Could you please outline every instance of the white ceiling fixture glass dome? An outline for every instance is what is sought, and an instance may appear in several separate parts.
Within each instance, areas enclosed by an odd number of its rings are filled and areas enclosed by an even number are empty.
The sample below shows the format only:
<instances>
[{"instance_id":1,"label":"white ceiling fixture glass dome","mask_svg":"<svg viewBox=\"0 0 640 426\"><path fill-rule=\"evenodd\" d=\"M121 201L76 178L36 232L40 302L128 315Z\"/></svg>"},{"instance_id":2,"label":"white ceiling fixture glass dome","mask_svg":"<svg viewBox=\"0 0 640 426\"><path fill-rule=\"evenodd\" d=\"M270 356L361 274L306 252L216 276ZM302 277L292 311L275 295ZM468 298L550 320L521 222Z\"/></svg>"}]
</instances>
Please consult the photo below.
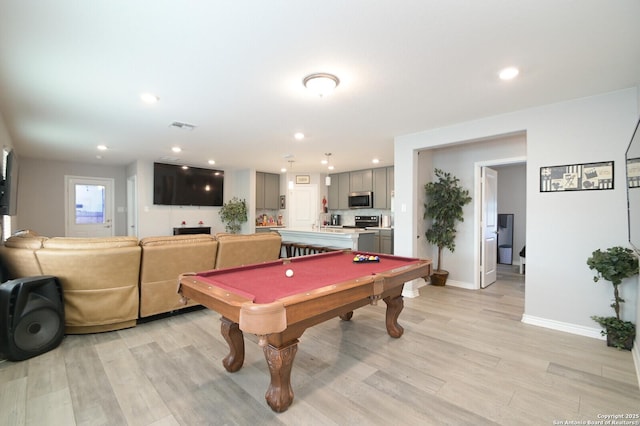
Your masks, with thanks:
<instances>
[{"instance_id":1,"label":"white ceiling fixture glass dome","mask_svg":"<svg viewBox=\"0 0 640 426\"><path fill-rule=\"evenodd\" d=\"M316 73L309 75L303 79L303 83L305 87L314 93L321 97L327 96L332 93L335 88L339 85L340 81L335 75L327 73Z\"/></svg>"}]
</instances>

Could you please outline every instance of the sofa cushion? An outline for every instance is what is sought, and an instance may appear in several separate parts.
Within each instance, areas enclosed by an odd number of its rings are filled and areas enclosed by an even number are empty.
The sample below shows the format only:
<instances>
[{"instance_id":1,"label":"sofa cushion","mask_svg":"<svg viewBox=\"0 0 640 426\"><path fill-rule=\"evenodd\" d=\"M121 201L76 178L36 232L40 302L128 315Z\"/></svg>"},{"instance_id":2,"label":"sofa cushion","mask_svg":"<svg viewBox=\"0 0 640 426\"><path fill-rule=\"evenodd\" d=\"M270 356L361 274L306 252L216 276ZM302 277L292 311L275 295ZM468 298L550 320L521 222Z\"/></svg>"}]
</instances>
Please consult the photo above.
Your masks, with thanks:
<instances>
[{"instance_id":1,"label":"sofa cushion","mask_svg":"<svg viewBox=\"0 0 640 426\"><path fill-rule=\"evenodd\" d=\"M244 234L234 234L220 233L215 235L218 242L218 251L215 268L218 269L238 266L259 263L276 260L279 258L281 247L281 236L275 232L270 232L266 233Z\"/></svg>"},{"instance_id":2,"label":"sofa cushion","mask_svg":"<svg viewBox=\"0 0 640 426\"><path fill-rule=\"evenodd\" d=\"M218 243L213 236L206 234L198 234L194 235L182 235L158 237L146 237L141 240L142 256L140 271L140 318L168 312L195 305L197 304L191 301L185 305L177 291L177 281L180 274L186 272L196 272L213 269L217 253Z\"/></svg>"},{"instance_id":3,"label":"sofa cushion","mask_svg":"<svg viewBox=\"0 0 640 426\"><path fill-rule=\"evenodd\" d=\"M43 247L53 249L71 249L75 250L94 249L116 248L125 247L134 247L138 245L138 239L135 237L126 237L109 237L93 238L71 237L55 237L47 239L43 242Z\"/></svg>"},{"instance_id":4,"label":"sofa cushion","mask_svg":"<svg viewBox=\"0 0 640 426\"><path fill-rule=\"evenodd\" d=\"M139 300L138 284L141 250L135 237L79 238L56 237L46 240L43 248L35 252L43 274L56 276L62 283L65 303L65 324L67 333L81 333L112 330L134 325L138 315Z\"/></svg>"}]
</instances>

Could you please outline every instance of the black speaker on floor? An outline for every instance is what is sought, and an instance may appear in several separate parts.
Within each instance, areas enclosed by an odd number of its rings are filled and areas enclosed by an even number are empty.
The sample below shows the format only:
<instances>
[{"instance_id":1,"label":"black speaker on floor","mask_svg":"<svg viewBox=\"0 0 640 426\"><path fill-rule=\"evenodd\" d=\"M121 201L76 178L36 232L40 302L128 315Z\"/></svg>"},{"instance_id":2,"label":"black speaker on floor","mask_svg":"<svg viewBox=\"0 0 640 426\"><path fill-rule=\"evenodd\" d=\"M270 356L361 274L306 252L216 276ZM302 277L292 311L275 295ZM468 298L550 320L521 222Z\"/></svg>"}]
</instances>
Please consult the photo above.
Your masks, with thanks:
<instances>
[{"instance_id":1,"label":"black speaker on floor","mask_svg":"<svg viewBox=\"0 0 640 426\"><path fill-rule=\"evenodd\" d=\"M57 278L52 276L34 276L7 281L0 285L0 357L4 357L12 361L24 360L46 352L58 346L64 336L64 305L62 288Z\"/></svg>"}]
</instances>

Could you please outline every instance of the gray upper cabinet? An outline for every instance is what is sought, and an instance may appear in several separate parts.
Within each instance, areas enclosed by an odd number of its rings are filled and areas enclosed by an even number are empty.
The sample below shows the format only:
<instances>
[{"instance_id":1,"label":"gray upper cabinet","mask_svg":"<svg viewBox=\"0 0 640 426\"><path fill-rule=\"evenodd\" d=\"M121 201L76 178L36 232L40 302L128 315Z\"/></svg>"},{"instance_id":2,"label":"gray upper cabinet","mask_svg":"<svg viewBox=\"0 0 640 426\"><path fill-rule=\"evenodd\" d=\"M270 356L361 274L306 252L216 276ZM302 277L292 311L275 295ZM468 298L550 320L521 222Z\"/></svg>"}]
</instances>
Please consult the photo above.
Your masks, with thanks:
<instances>
[{"instance_id":1,"label":"gray upper cabinet","mask_svg":"<svg viewBox=\"0 0 640 426\"><path fill-rule=\"evenodd\" d=\"M386 209L388 205L387 204L387 168L378 168L373 170L373 208L378 209Z\"/></svg>"},{"instance_id":2,"label":"gray upper cabinet","mask_svg":"<svg viewBox=\"0 0 640 426\"><path fill-rule=\"evenodd\" d=\"M270 173L256 172L256 209L278 210L279 205L280 175Z\"/></svg>"},{"instance_id":3,"label":"gray upper cabinet","mask_svg":"<svg viewBox=\"0 0 640 426\"><path fill-rule=\"evenodd\" d=\"M265 184L265 173L260 172L256 172L256 209L264 209L265 203L265 196L264 192Z\"/></svg>"},{"instance_id":4,"label":"gray upper cabinet","mask_svg":"<svg viewBox=\"0 0 640 426\"><path fill-rule=\"evenodd\" d=\"M387 203L386 208L391 210L392 206L392 198L394 194L394 168L395 167L391 166L386 168L387 172L386 203Z\"/></svg>"},{"instance_id":5,"label":"gray upper cabinet","mask_svg":"<svg viewBox=\"0 0 640 426\"><path fill-rule=\"evenodd\" d=\"M335 174L330 175L331 179L331 184L328 189L328 209L337 210L344 210L348 209L348 195L350 191L350 174L348 171L343 173Z\"/></svg>"},{"instance_id":6,"label":"gray upper cabinet","mask_svg":"<svg viewBox=\"0 0 640 426\"><path fill-rule=\"evenodd\" d=\"M332 210L344 210L348 209L348 194L352 192L373 191L373 208L380 209L391 209L391 198L394 185L394 167L387 167L334 174L330 175L331 179L331 184L328 189L328 208Z\"/></svg>"},{"instance_id":7,"label":"gray upper cabinet","mask_svg":"<svg viewBox=\"0 0 640 426\"><path fill-rule=\"evenodd\" d=\"M338 206L337 208L341 210L345 210L349 208L348 203L348 195L350 191L350 172L339 173L338 192Z\"/></svg>"},{"instance_id":8,"label":"gray upper cabinet","mask_svg":"<svg viewBox=\"0 0 640 426\"><path fill-rule=\"evenodd\" d=\"M350 191L352 192L373 191L373 171L370 169L350 172Z\"/></svg>"}]
</instances>

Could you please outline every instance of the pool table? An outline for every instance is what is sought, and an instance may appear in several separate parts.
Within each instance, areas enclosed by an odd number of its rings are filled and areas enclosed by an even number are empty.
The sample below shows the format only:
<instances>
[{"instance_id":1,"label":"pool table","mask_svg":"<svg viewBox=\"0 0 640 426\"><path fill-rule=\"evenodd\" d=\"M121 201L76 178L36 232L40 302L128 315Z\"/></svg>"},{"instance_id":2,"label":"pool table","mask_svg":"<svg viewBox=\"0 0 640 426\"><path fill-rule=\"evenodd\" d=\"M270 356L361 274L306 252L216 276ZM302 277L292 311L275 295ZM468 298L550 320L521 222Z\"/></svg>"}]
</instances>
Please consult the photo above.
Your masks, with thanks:
<instances>
[{"instance_id":1,"label":"pool table","mask_svg":"<svg viewBox=\"0 0 640 426\"><path fill-rule=\"evenodd\" d=\"M222 315L221 332L231 350L222 362L228 372L239 371L244 361L244 345L243 332L256 334L263 349L272 378L265 396L270 407L277 412L285 411L292 403L293 395L290 379L292 365L297 349L298 340L307 328L335 317L350 320L354 310L365 305L376 304L381 299L386 303L386 327L389 335L398 339L404 332L397 320L403 307L402 289L405 282L420 278L426 279L431 273L431 260L376 254L378 261L355 262L356 252L346 250L285 259L245 266L185 274L180 275L178 290L185 301L191 299Z\"/></svg>"}]
</instances>

